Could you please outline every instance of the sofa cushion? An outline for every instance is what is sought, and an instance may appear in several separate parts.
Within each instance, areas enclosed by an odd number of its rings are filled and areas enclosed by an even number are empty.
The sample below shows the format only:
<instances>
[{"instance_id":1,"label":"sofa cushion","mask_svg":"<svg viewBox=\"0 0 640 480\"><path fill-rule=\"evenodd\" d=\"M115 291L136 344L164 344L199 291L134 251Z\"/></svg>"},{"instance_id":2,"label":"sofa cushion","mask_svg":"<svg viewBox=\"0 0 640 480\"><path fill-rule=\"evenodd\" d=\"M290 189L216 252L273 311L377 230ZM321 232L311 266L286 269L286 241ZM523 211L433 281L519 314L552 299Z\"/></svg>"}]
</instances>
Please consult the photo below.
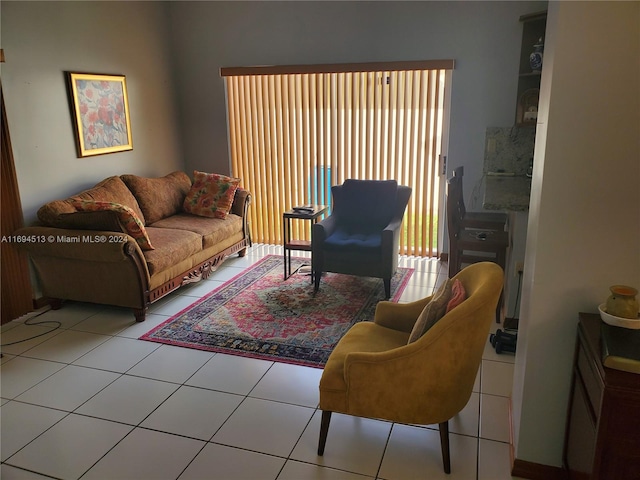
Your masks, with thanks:
<instances>
[{"instance_id":1,"label":"sofa cushion","mask_svg":"<svg viewBox=\"0 0 640 480\"><path fill-rule=\"evenodd\" d=\"M145 219L136 199L118 175L105 179L92 188L75 195L64 200L58 200L47 203L39 209L37 215L40 221L46 225L61 228L76 228L75 219L72 219L70 214L74 214L77 210L71 203L76 200L87 200L117 203L129 207L138 217L144 224ZM83 223L87 229L107 230L98 220L105 216L94 216L97 223L93 228L90 223L92 216L89 215L84 218Z\"/></svg>"},{"instance_id":2,"label":"sofa cushion","mask_svg":"<svg viewBox=\"0 0 640 480\"><path fill-rule=\"evenodd\" d=\"M238 232L242 232L243 226L242 218L234 214L229 214L226 219L211 218L194 215L186 213L177 214L154 223L152 226L158 228L166 228L191 231L202 236L202 247L206 249L219 243L225 239L230 237Z\"/></svg>"},{"instance_id":3,"label":"sofa cushion","mask_svg":"<svg viewBox=\"0 0 640 480\"><path fill-rule=\"evenodd\" d=\"M210 174L198 171L194 171L194 181L185 199L183 206L185 212L197 215L222 219L226 218L232 206L236 189L241 179L234 178L219 174Z\"/></svg>"},{"instance_id":4,"label":"sofa cushion","mask_svg":"<svg viewBox=\"0 0 640 480\"><path fill-rule=\"evenodd\" d=\"M99 212L104 211L116 213L124 231L136 240L142 250L153 250L154 248L148 236L144 225L135 213L130 207L116 203L108 202L103 202L87 200L76 200L71 203L75 208L82 212Z\"/></svg>"},{"instance_id":5,"label":"sofa cushion","mask_svg":"<svg viewBox=\"0 0 640 480\"><path fill-rule=\"evenodd\" d=\"M445 315L447 305L451 297L453 280L447 279L440 287L433 296L430 302L426 305L416 321L407 342L411 343L417 340L423 335Z\"/></svg>"},{"instance_id":6,"label":"sofa cushion","mask_svg":"<svg viewBox=\"0 0 640 480\"><path fill-rule=\"evenodd\" d=\"M155 247L152 251L143 251L150 275L160 272L188 258L198 252L202 250L202 237L198 234L190 231L164 228L160 228L149 226L147 232Z\"/></svg>"},{"instance_id":7,"label":"sofa cushion","mask_svg":"<svg viewBox=\"0 0 640 480\"><path fill-rule=\"evenodd\" d=\"M128 174L120 177L138 201L140 208L148 225L153 223L182 211L184 200L191 187L191 181L188 175L183 172L177 171L160 178L146 178Z\"/></svg>"}]
</instances>

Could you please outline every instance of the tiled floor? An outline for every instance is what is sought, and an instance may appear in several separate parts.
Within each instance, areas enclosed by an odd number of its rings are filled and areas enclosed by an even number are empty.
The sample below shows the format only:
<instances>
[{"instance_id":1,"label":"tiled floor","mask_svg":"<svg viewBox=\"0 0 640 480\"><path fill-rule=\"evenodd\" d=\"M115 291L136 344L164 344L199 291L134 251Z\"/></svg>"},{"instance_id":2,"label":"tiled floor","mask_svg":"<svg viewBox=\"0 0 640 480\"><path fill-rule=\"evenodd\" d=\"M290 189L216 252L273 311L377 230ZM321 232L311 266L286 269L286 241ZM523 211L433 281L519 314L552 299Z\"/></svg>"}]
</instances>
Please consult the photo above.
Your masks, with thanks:
<instances>
[{"instance_id":1,"label":"tiled floor","mask_svg":"<svg viewBox=\"0 0 640 480\"><path fill-rule=\"evenodd\" d=\"M491 480L510 479L508 412L513 370L513 355L497 355L488 344L470 403L451 423L452 475L443 474L438 431L435 427L412 426L334 414L324 457L316 456L320 413L317 409L320 370L139 341L138 337L268 253L281 253L278 247L255 245L244 258L232 257L210 279L182 289L153 306L145 322L137 324L129 310L76 303L67 304L60 310L47 312L32 321L58 321L61 327L50 332L52 324L25 326L24 318L2 326L1 405L1 478L8 479L200 479L357 480L374 479L396 480L424 478L434 479ZM406 302L426 296L444 279L446 269L437 260L402 258L403 265L416 269L401 301ZM14 342L41 335L25 342Z\"/></svg>"}]
</instances>

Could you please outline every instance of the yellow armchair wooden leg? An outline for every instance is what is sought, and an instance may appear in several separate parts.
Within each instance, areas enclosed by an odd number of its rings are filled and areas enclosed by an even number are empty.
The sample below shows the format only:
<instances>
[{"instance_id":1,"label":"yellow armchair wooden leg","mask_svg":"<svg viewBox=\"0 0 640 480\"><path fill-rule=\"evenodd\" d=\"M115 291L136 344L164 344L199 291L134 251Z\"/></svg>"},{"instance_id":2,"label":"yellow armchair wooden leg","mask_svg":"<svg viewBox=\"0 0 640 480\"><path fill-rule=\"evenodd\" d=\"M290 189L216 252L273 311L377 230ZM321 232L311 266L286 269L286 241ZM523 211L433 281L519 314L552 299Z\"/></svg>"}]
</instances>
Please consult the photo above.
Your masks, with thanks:
<instances>
[{"instance_id":1,"label":"yellow armchair wooden leg","mask_svg":"<svg viewBox=\"0 0 640 480\"><path fill-rule=\"evenodd\" d=\"M319 443L318 446L318 455L322 456L324 453L325 446L329 427L332 411L322 411Z\"/></svg>"},{"instance_id":2,"label":"yellow armchair wooden leg","mask_svg":"<svg viewBox=\"0 0 640 480\"><path fill-rule=\"evenodd\" d=\"M450 474L451 469L450 464L449 438L448 420L439 424L439 428L443 461L444 470L446 474Z\"/></svg>"}]
</instances>

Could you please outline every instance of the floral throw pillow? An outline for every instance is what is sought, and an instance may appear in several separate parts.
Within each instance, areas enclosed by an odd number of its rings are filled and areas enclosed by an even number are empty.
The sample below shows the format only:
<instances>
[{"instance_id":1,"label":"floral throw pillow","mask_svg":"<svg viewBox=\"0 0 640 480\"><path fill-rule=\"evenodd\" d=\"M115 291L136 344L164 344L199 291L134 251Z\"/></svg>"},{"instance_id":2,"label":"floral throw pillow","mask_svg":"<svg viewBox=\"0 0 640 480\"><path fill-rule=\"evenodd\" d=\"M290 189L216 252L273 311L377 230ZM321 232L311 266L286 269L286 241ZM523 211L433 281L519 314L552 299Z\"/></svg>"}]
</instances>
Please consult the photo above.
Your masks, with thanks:
<instances>
[{"instance_id":1,"label":"floral throw pillow","mask_svg":"<svg viewBox=\"0 0 640 480\"><path fill-rule=\"evenodd\" d=\"M72 205L79 211L89 212L100 211L113 211L117 213L120 222L128 235L134 238L142 250L154 250L143 223L133 210L129 207L118 203L86 200L73 200Z\"/></svg>"},{"instance_id":2,"label":"floral throw pillow","mask_svg":"<svg viewBox=\"0 0 640 480\"><path fill-rule=\"evenodd\" d=\"M187 194L183 206L185 211L192 214L201 216L225 219L231 209L236 191L240 182L240 178L234 178L219 174L210 174L198 171L194 171L194 180L190 190Z\"/></svg>"}]
</instances>

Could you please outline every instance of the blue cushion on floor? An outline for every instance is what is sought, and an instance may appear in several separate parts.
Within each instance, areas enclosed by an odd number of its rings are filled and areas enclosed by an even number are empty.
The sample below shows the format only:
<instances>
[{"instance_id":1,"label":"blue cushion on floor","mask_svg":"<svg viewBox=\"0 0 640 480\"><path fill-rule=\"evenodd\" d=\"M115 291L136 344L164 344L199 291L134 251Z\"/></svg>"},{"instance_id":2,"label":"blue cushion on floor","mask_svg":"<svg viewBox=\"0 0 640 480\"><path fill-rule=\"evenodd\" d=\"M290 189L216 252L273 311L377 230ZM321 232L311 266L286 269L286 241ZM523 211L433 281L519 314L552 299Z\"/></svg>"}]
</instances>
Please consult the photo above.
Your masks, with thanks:
<instances>
[{"instance_id":1,"label":"blue cushion on floor","mask_svg":"<svg viewBox=\"0 0 640 480\"><path fill-rule=\"evenodd\" d=\"M369 233L351 233L343 229L339 228L325 240L324 245L327 250L339 250L343 251L348 250L360 251L367 250L377 250L381 248L381 233L380 231Z\"/></svg>"}]
</instances>

